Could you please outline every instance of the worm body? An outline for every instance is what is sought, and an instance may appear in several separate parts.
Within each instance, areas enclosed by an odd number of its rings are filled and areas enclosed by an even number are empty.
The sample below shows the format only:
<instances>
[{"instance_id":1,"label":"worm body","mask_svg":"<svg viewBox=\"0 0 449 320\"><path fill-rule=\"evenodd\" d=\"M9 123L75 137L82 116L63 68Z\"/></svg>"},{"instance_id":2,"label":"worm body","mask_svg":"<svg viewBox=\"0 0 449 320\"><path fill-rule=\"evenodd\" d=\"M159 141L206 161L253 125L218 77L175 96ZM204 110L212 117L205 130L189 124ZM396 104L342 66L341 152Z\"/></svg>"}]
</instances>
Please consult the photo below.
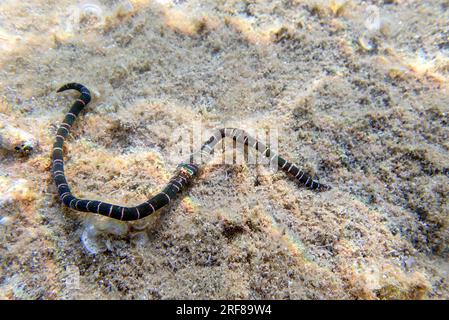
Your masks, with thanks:
<instances>
[{"instance_id":1,"label":"worm body","mask_svg":"<svg viewBox=\"0 0 449 320\"><path fill-rule=\"evenodd\" d=\"M225 138L229 138L255 149L272 162L276 161L279 168L296 179L299 183L312 190L323 191L329 190L331 188L315 180L308 174L300 169L294 164L281 157L261 142L250 136L243 130L232 128L223 128L215 131L213 135L203 144L200 150L190 156L189 160L184 163L179 164L177 170L166 186L160 192L141 204L133 207L127 207L94 200L80 199L72 194L64 173L63 150L63 144L74 122L81 111L91 100L90 91L83 85L76 83L69 83L60 88L58 92L73 89L79 91L81 95L73 104L57 131L56 140L53 146L52 161L52 172L60 199L64 205L78 211L95 213L115 219L126 221L136 220L144 218L167 205L198 175L200 164L195 162L196 156L209 157L218 142Z\"/></svg>"}]
</instances>

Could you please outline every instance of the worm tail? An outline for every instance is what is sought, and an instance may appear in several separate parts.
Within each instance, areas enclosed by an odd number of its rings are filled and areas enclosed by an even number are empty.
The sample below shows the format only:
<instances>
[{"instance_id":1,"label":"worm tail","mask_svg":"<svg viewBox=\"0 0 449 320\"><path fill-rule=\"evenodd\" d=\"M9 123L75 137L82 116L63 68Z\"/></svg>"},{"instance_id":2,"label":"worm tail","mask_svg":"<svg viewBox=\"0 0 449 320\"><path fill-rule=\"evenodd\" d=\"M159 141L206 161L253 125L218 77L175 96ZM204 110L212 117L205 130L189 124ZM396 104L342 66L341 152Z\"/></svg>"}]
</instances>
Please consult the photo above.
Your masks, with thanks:
<instances>
[{"instance_id":1,"label":"worm tail","mask_svg":"<svg viewBox=\"0 0 449 320\"><path fill-rule=\"evenodd\" d=\"M268 159L272 163L277 163L278 168L294 177L297 182L309 189L319 191L327 191L331 189L330 185L325 185L314 179L310 175L303 171L295 164L286 160L276 153L263 143L252 137L248 133L243 130L234 128L223 128L218 131L218 134L214 134L203 146L200 150L208 151L210 152L219 140L228 137L243 144L251 147L256 150Z\"/></svg>"}]
</instances>

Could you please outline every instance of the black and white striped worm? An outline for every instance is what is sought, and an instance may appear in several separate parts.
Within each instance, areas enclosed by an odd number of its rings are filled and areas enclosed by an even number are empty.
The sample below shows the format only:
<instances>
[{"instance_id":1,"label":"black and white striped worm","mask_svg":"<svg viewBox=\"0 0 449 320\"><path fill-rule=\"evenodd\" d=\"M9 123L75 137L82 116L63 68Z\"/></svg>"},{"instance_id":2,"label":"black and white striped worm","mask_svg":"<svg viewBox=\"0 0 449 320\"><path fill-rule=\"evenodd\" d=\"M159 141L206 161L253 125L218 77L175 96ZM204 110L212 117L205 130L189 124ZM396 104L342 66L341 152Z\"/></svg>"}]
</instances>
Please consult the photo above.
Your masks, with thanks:
<instances>
[{"instance_id":1,"label":"black and white striped worm","mask_svg":"<svg viewBox=\"0 0 449 320\"><path fill-rule=\"evenodd\" d=\"M441 174L449 177L449 168L435 168L431 166L429 166L426 171L428 172L428 174L432 176L435 175Z\"/></svg>"},{"instance_id":2,"label":"black and white striped worm","mask_svg":"<svg viewBox=\"0 0 449 320\"><path fill-rule=\"evenodd\" d=\"M77 83L69 83L60 88L57 92L74 89L82 94L73 104L57 131L56 140L53 146L52 161L52 172L59 196L64 205L76 210L84 212L90 212L125 221L137 220L148 216L171 202L182 189L191 182L198 173L199 165L195 163L195 158L199 155L204 157L209 156L217 143L226 137L230 138L245 145L253 147L272 162L276 161L279 168L292 176L300 183L310 189L321 191L330 190L329 186L322 184L300 169L294 164L284 159L272 151L261 142L250 136L243 130L228 128L218 129L202 146L200 150L190 156L189 160L179 165L175 174L164 188L157 194L146 201L134 207L125 207L95 200L81 199L74 196L71 192L64 173L63 150L63 143L68 134L70 129L79 113L91 100L90 91L84 86Z\"/></svg>"}]
</instances>

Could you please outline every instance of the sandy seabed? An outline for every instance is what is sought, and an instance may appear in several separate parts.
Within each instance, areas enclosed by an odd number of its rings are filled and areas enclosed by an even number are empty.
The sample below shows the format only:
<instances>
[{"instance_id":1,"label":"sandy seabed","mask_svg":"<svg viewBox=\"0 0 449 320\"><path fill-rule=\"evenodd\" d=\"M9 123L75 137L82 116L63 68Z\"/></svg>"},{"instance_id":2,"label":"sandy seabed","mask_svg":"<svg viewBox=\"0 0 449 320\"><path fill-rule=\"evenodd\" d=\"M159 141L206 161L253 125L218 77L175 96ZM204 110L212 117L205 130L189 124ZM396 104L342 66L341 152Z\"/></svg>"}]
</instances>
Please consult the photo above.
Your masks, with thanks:
<instances>
[{"instance_id":1,"label":"sandy seabed","mask_svg":"<svg viewBox=\"0 0 449 320\"><path fill-rule=\"evenodd\" d=\"M376 1L147 1L0 1L0 299L178 299L449 299L449 177L434 172L449 167L449 0L424 1L394 0ZM62 84L75 81L86 85L95 97L78 119L65 146L66 174L76 196L132 206L146 200L166 183L176 167L178 142L172 132L192 129L192 124L201 124L205 131L224 126L279 131L278 152L334 187L330 192L318 193L304 189L283 174L259 165L207 165L190 188L168 207L139 222L123 223L61 207L50 173L51 150L57 126L76 97L76 93L55 94ZM21 156L13 150L23 144L33 146L30 156Z\"/></svg>"}]
</instances>

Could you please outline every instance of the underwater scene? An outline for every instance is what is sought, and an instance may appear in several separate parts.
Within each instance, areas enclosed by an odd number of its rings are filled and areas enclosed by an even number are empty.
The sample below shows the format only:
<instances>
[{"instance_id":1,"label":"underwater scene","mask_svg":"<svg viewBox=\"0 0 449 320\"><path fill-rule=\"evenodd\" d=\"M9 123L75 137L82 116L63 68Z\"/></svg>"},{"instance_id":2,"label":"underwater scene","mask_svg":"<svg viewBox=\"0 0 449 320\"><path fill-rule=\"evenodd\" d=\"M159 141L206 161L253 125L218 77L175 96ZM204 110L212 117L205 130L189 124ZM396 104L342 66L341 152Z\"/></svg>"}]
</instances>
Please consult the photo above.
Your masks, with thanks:
<instances>
[{"instance_id":1,"label":"underwater scene","mask_svg":"<svg viewBox=\"0 0 449 320\"><path fill-rule=\"evenodd\" d=\"M330 300L449 299L449 0L272 0L218 1L176 0L34 0L26 1L0 0L0 300L166 299Z\"/></svg>"}]
</instances>

